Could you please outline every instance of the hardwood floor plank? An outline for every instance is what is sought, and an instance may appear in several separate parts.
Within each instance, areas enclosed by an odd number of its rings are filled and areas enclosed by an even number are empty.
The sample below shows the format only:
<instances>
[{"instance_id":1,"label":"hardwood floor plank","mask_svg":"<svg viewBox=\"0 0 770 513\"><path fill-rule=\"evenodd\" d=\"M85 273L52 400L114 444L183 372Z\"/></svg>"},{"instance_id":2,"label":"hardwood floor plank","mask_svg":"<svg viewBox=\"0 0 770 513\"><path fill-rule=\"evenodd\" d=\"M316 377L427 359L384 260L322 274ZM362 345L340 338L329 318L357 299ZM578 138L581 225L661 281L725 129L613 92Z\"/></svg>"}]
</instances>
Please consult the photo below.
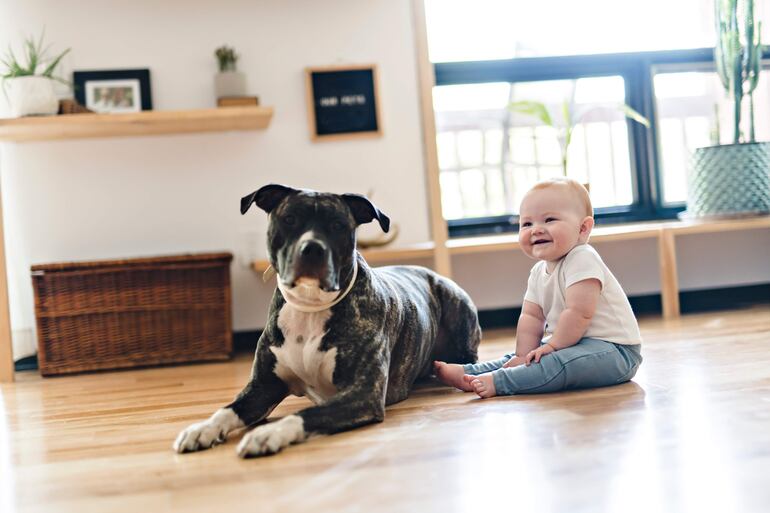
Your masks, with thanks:
<instances>
[{"instance_id":1,"label":"hardwood floor plank","mask_svg":"<svg viewBox=\"0 0 770 513\"><path fill-rule=\"evenodd\" d=\"M234 453L240 434L212 450L179 456L170 450L178 431L230 401L249 378L251 360L245 354L231 362L170 367L43 379L33 373L17 373L17 382L0 385L0 512L199 512L251 509L260 511L367 512L396 511L451 512L503 506L514 511L569 511L573 513L607 511L767 511L770 500L770 481L766 476L770 461L770 306L691 315L672 320L642 319L645 361L633 382L613 387L545 395L482 399L429 382L420 384L409 399L390 408L383 423L328 437L319 437L268 458L241 460ZM481 348L481 358L494 358L514 347L513 330L488 331ZM273 419L311 404L304 398L289 398L273 412Z\"/></svg>"}]
</instances>

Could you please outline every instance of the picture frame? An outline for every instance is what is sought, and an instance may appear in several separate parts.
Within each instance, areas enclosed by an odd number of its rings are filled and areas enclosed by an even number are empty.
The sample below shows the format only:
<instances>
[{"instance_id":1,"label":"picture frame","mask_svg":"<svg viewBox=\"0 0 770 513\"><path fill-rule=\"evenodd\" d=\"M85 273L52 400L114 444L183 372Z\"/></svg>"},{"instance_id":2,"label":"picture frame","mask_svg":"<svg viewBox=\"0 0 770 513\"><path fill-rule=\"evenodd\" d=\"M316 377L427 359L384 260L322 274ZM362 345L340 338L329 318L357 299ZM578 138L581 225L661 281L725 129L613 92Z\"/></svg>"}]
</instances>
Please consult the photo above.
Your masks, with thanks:
<instances>
[{"instance_id":1,"label":"picture frame","mask_svg":"<svg viewBox=\"0 0 770 513\"><path fill-rule=\"evenodd\" d=\"M73 78L75 97L78 103L95 112L102 113L125 113L138 112L144 110L152 110L152 102L150 84L150 69L125 69L123 70L103 70L73 71Z\"/></svg>"},{"instance_id":2,"label":"picture frame","mask_svg":"<svg viewBox=\"0 0 770 513\"><path fill-rule=\"evenodd\" d=\"M308 119L311 139L317 141L378 137L383 134L378 91L378 70L376 64L314 67L305 68Z\"/></svg>"}]
</instances>

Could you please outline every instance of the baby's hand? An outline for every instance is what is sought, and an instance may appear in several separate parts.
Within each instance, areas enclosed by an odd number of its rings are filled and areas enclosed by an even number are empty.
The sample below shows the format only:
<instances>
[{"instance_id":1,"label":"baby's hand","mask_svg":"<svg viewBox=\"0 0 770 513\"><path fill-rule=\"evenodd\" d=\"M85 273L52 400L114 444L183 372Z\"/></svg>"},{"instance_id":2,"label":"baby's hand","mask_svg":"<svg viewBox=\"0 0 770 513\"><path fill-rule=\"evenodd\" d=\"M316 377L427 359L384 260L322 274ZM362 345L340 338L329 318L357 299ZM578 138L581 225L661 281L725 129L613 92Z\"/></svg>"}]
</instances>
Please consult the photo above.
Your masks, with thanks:
<instances>
[{"instance_id":1,"label":"baby's hand","mask_svg":"<svg viewBox=\"0 0 770 513\"><path fill-rule=\"evenodd\" d=\"M529 366L534 359L535 363L539 363L541 358L545 355L553 352L556 350L549 344L544 344L536 349L529 352L525 357L526 365Z\"/></svg>"}]
</instances>

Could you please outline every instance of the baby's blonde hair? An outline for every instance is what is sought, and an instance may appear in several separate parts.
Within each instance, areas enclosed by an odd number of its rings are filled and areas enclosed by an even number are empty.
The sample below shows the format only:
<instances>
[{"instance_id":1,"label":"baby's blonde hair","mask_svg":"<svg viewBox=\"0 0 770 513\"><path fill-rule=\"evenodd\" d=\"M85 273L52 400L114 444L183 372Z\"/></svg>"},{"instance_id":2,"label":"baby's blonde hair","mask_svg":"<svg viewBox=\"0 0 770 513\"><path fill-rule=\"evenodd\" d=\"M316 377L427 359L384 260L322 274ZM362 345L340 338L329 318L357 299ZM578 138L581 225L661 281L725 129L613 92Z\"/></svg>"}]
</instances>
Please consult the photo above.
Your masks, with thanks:
<instances>
[{"instance_id":1,"label":"baby's blonde hair","mask_svg":"<svg viewBox=\"0 0 770 513\"><path fill-rule=\"evenodd\" d=\"M593 210L591 200L588 192L584 186L577 181L573 179L565 177L555 177L539 182L533 186L529 191L540 190L555 187L564 186L578 203L583 209L583 215L593 217Z\"/></svg>"}]
</instances>

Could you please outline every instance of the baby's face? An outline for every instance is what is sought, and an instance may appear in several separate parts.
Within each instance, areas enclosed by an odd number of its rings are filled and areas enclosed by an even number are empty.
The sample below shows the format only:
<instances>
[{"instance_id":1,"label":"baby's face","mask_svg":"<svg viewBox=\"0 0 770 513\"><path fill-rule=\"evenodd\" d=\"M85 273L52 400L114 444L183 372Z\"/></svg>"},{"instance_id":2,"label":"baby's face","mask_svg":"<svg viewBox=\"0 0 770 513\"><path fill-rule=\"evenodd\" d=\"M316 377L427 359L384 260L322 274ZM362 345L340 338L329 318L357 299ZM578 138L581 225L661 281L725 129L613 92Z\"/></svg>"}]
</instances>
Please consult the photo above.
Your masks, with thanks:
<instances>
[{"instance_id":1,"label":"baby's face","mask_svg":"<svg viewBox=\"0 0 770 513\"><path fill-rule=\"evenodd\" d=\"M521 204L520 211L520 220L519 243L525 254L531 258L555 263L577 245L587 241L590 230L585 234L581 232L581 225L587 216L583 215L578 201L566 187L555 186L542 189L532 190L527 194Z\"/></svg>"}]
</instances>

